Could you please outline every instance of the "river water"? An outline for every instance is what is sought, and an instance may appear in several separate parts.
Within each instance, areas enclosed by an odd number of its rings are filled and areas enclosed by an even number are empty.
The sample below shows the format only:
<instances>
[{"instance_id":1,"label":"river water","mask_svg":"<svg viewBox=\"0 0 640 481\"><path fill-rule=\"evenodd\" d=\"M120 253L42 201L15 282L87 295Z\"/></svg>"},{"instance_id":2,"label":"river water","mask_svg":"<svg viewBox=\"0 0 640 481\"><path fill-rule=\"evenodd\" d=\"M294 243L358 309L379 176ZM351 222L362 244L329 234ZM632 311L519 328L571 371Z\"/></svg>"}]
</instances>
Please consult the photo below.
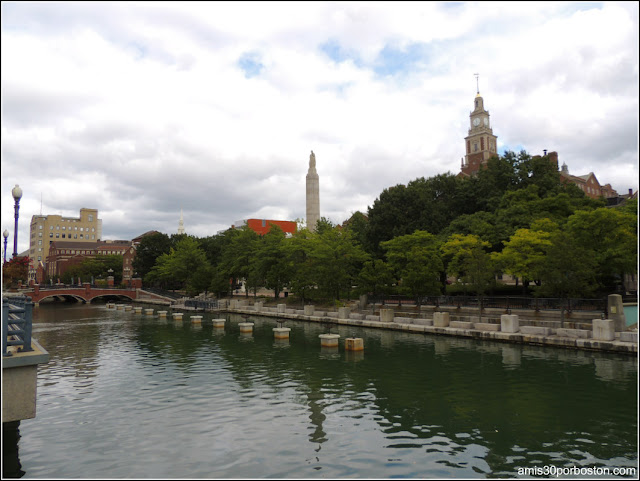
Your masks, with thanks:
<instances>
[{"instance_id":1,"label":"river water","mask_svg":"<svg viewBox=\"0 0 640 481\"><path fill-rule=\"evenodd\" d=\"M517 477L519 467L638 467L637 407L638 395L637 357L529 346L341 326L330 330L341 335L339 349L322 348L317 335L327 332L327 326L287 320L284 326L292 328L289 341L273 340L276 319L256 318L253 334L239 333L240 316L230 315L223 330L213 328L206 313L201 328L191 324L187 312L183 323L94 305L42 305L34 310L34 336L50 354L50 362L38 369L37 418L20 423L18 454L24 478L274 478ZM364 337L365 352L344 352L344 337Z\"/></svg>"}]
</instances>

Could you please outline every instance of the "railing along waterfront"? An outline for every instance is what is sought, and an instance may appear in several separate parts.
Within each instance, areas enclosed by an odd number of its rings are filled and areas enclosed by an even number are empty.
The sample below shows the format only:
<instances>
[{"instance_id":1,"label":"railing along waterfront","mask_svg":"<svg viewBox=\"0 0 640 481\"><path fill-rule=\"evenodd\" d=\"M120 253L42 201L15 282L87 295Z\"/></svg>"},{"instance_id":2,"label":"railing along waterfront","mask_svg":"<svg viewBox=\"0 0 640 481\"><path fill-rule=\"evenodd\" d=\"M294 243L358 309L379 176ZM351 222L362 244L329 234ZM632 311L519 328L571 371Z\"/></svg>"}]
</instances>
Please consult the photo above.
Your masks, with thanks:
<instances>
[{"instance_id":1,"label":"railing along waterfront","mask_svg":"<svg viewBox=\"0 0 640 481\"><path fill-rule=\"evenodd\" d=\"M467 307L480 307L481 302L483 308L495 308L509 310L564 310L568 312L577 311L599 311L607 315L607 299L592 299L572 298L568 299L556 298L541 298L510 296L485 296L481 298L474 296L431 296L416 298L392 295L384 297L384 303L389 305L418 304L425 306L433 306L438 307L442 306ZM382 298L370 298L370 302L382 303Z\"/></svg>"},{"instance_id":2,"label":"railing along waterfront","mask_svg":"<svg viewBox=\"0 0 640 481\"><path fill-rule=\"evenodd\" d=\"M198 309L218 309L218 300L211 300L205 301L199 300L189 299L184 302L185 307L188 307Z\"/></svg>"},{"instance_id":3,"label":"railing along waterfront","mask_svg":"<svg viewBox=\"0 0 640 481\"><path fill-rule=\"evenodd\" d=\"M20 346L17 351L21 352L32 351L31 343L32 325L32 315L33 303L28 297L17 296L13 297L3 298L3 325L2 342L3 356L6 357L13 355L6 349L10 346Z\"/></svg>"},{"instance_id":4,"label":"railing along waterfront","mask_svg":"<svg viewBox=\"0 0 640 481\"><path fill-rule=\"evenodd\" d=\"M143 287L142 290L148 292L152 293L169 298L177 300L186 296L182 293L179 293L157 288L149 287Z\"/></svg>"}]
</instances>

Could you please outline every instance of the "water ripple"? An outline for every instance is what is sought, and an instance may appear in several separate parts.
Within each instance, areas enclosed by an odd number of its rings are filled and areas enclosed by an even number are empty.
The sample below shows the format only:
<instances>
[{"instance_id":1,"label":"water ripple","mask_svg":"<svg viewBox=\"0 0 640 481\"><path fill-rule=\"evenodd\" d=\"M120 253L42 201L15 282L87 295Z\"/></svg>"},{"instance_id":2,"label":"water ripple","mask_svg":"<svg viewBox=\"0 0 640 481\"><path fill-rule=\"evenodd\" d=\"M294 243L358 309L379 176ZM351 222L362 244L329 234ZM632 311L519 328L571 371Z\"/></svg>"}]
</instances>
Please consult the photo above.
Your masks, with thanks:
<instances>
[{"instance_id":1,"label":"water ripple","mask_svg":"<svg viewBox=\"0 0 640 481\"><path fill-rule=\"evenodd\" d=\"M622 357L521 348L514 357L514 346L353 328L344 333L365 336L366 355L355 361L341 350L323 351L317 341L319 326L290 322L291 338L285 349L275 345L271 329L276 322L257 319L253 335L241 337L232 318L222 333L205 326L196 330L190 326L82 307L74 320L37 320L37 339L50 351L51 361L39 369L37 418L21 425L20 458L27 477L233 478L360 478L513 477L515 467L535 464L637 465L637 364ZM602 410L602 405L617 405L617 410Z\"/></svg>"}]
</instances>

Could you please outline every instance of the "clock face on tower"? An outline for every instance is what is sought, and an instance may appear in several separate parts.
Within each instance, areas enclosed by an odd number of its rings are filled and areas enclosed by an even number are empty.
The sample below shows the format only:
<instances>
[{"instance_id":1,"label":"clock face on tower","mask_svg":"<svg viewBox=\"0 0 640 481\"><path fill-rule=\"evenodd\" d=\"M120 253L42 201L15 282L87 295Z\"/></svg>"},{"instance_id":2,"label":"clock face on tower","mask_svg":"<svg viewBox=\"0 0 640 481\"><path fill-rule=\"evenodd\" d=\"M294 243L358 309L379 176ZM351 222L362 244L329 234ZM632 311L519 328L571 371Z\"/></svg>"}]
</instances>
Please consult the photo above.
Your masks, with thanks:
<instances>
[{"instance_id":1,"label":"clock face on tower","mask_svg":"<svg viewBox=\"0 0 640 481\"><path fill-rule=\"evenodd\" d=\"M480 125L480 118L475 118L473 121L473 125L477 127L478 126Z\"/></svg>"}]
</instances>

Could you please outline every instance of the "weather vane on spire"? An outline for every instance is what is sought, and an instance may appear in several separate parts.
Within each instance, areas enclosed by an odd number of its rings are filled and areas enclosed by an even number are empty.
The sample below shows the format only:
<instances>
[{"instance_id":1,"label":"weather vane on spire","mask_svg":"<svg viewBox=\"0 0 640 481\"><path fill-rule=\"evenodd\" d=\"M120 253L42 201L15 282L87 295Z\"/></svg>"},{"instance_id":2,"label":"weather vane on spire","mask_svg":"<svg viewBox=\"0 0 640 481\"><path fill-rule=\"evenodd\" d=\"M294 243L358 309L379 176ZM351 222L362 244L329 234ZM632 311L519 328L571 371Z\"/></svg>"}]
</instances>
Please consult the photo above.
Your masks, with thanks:
<instances>
[{"instance_id":1,"label":"weather vane on spire","mask_svg":"<svg viewBox=\"0 0 640 481\"><path fill-rule=\"evenodd\" d=\"M479 75L480 74L476 73L473 75L476 77L477 87L477 94L479 94L479 83L478 81Z\"/></svg>"}]
</instances>

